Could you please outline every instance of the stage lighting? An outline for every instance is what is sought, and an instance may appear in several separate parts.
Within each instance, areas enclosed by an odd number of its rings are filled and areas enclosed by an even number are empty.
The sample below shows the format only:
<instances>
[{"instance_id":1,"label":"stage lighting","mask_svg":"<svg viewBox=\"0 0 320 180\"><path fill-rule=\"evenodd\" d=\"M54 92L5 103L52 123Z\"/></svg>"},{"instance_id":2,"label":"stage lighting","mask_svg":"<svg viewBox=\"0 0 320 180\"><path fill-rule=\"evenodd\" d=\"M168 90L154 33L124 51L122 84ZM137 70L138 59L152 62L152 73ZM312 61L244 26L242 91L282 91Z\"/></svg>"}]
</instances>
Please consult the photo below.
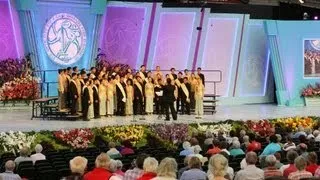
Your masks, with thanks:
<instances>
[{"instance_id":1,"label":"stage lighting","mask_svg":"<svg viewBox=\"0 0 320 180\"><path fill-rule=\"evenodd\" d=\"M314 20L318 20L318 16L314 16L313 20L314 18Z\"/></svg>"},{"instance_id":2,"label":"stage lighting","mask_svg":"<svg viewBox=\"0 0 320 180\"><path fill-rule=\"evenodd\" d=\"M302 5L304 2L304 0L299 0L299 1Z\"/></svg>"},{"instance_id":3,"label":"stage lighting","mask_svg":"<svg viewBox=\"0 0 320 180\"><path fill-rule=\"evenodd\" d=\"M308 20L309 18L309 14L306 12L304 12L303 15L303 20Z\"/></svg>"}]
</instances>

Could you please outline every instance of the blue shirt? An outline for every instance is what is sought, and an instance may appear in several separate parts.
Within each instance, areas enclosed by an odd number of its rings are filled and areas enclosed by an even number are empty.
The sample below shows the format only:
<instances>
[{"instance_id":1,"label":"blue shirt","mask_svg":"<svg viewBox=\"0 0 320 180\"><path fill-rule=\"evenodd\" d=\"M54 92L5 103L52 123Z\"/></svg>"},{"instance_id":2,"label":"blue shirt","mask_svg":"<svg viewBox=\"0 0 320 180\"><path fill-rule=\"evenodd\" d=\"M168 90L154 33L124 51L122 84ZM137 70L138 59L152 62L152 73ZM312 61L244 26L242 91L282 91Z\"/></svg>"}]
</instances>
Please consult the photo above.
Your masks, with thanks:
<instances>
[{"instance_id":1,"label":"blue shirt","mask_svg":"<svg viewBox=\"0 0 320 180\"><path fill-rule=\"evenodd\" d=\"M296 133L295 133L293 137L294 138L298 138L302 135L305 135L303 136L307 137L307 134L305 133L306 132L300 131Z\"/></svg>"},{"instance_id":2,"label":"blue shirt","mask_svg":"<svg viewBox=\"0 0 320 180\"><path fill-rule=\"evenodd\" d=\"M279 144L275 143L271 143L267 145L263 151L261 155L266 155L264 156L271 155L272 155L279 151L281 151L281 146Z\"/></svg>"},{"instance_id":3,"label":"blue shirt","mask_svg":"<svg viewBox=\"0 0 320 180\"><path fill-rule=\"evenodd\" d=\"M239 148L237 149L233 149L229 151L231 156L244 155L245 154L243 150Z\"/></svg>"},{"instance_id":4,"label":"blue shirt","mask_svg":"<svg viewBox=\"0 0 320 180\"><path fill-rule=\"evenodd\" d=\"M184 150L180 152L180 156L187 156L193 154L193 151L188 149L186 150Z\"/></svg>"},{"instance_id":5,"label":"blue shirt","mask_svg":"<svg viewBox=\"0 0 320 180\"><path fill-rule=\"evenodd\" d=\"M191 169L189 170L188 170L184 172L183 173L180 179L181 180L206 180L207 178L207 174L201 170L199 169Z\"/></svg>"}]
</instances>

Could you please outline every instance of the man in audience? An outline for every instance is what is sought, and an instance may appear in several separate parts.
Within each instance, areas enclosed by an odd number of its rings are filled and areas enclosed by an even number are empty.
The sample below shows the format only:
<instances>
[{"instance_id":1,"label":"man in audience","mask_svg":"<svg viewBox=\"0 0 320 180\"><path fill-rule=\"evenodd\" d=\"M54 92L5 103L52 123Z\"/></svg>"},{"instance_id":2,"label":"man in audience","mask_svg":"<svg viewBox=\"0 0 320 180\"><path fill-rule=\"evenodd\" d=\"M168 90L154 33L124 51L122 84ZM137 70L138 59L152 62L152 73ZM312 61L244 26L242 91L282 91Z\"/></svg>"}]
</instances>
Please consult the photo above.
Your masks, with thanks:
<instances>
[{"instance_id":1,"label":"man in audience","mask_svg":"<svg viewBox=\"0 0 320 180\"><path fill-rule=\"evenodd\" d=\"M313 134L315 138L315 142L320 142L320 131L318 130L314 130Z\"/></svg>"},{"instance_id":2,"label":"man in audience","mask_svg":"<svg viewBox=\"0 0 320 180\"><path fill-rule=\"evenodd\" d=\"M20 149L20 156L15 159L14 161L16 164L18 166L20 162L28 161L32 161L32 160L29 156L28 158L29 153L29 149L26 147L22 147L24 148Z\"/></svg>"},{"instance_id":3,"label":"man in audience","mask_svg":"<svg viewBox=\"0 0 320 180\"><path fill-rule=\"evenodd\" d=\"M301 126L298 127L298 132L295 133L293 137L294 138L298 138L302 135L304 135L306 137L307 136L306 132L305 132L303 127Z\"/></svg>"},{"instance_id":4,"label":"man in audience","mask_svg":"<svg viewBox=\"0 0 320 180\"><path fill-rule=\"evenodd\" d=\"M135 165L134 169L130 170L127 170L125 173L123 180L136 180L142 176L143 174L143 165L144 161L148 156L145 154L140 154L142 155L138 155L136 160L135 161Z\"/></svg>"},{"instance_id":5,"label":"man in audience","mask_svg":"<svg viewBox=\"0 0 320 180\"><path fill-rule=\"evenodd\" d=\"M188 163L189 168L190 169L184 172L183 173L180 179L181 180L206 180L207 175L206 174L206 173L201 170L202 164L199 158L197 157L191 157Z\"/></svg>"},{"instance_id":6,"label":"man in audience","mask_svg":"<svg viewBox=\"0 0 320 180\"><path fill-rule=\"evenodd\" d=\"M290 164L286 165L285 165L280 168L280 171L282 171L283 176L288 177L290 173L297 171L297 169L294 164L295 159L299 156L297 152L292 150L293 151L289 151L286 156L287 156L288 163Z\"/></svg>"},{"instance_id":7,"label":"man in audience","mask_svg":"<svg viewBox=\"0 0 320 180\"><path fill-rule=\"evenodd\" d=\"M227 150L228 146L228 144L226 140L225 140L221 142L220 143L221 152L223 152L228 153L226 154L230 156L230 152Z\"/></svg>"},{"instance_id":8,"label":"man in audience","mask_svg":"<svg viewBox=\"0 0 320 180\"><path fill-rule=\"evenodd\" d=\"M306 166L307 166L307 162L304 157L300 156L296 158L294 162L295 166L297 169L297 171L295 172L290 173L288 177L289 180L299 180L304 178L308 178L312 177L312 173L309 172L305 170Z\"/></svg>"},{"instance_id":9,"label":"man in audience","mask_svg":"<svg viewBox=\"0 0 320 180\"><path fill-rule=\"evenodd\" d=\"M220 146L220 142L218 140L214 140L213 143L213 148L208 150L207 153L208 155L212 155L217 154L221 152Z\"/></svg>"},{"instance_id":10,"label":"man in audience","mask_svg":"<svg viewBox=\"0 0 320 180\"><path fill-rule=\"evenodd\" d=\"M282 176L282 175L281 171L276 168L275 165L277 161L275 156L273 155L268 155L265 159L267 166L268 167L264 169L264 176L267 177L278 176Z\"/></svg>"},{"instance_id":11,"label":"man in audience","mask_svg":"<svg viewBox=\"0 0 320 180\"><path fill-rule=\"evenodd\" d=\"M246 150L246 152L255 151L260 151L261 149L261 143L257 142L256 139L256 135L254 133L250 133L249 136L250 141L251 141L248 146Z\"/></svg>"},{"instance_id":12,"label":"man in audience","mask_svg":"<svg viewBox=\"0 0 320 180\"><path fill-rule=\"evenodd\" d=\"M183 149L185 149L180 152L180 156L186 156L190 155L194 153L191 147L191 144L187 141L186 140L183 144Z\"/></svg>"},{"instance_id":13,"label":"man in audience","mask_svg":"<svg viewBox=\"0 0 320 180\"><path fill-rule=\"evenodd\" d=\"M317 168L318 168L317 161L318 163L317 154L314 152L310 152L307 157L308 166L306 167L306 171L310 172L314 175Z\"/></svg>"},{"instance_id":14,"label":"man in audience","mask_svg":"<svg viewBox=\"0 0 320 180\"><path fill-rule=\"evenodd\" d=\"M258 158L256 153L254 152L250 152L246 154L246 158L247 167L242 170L241 170L236 174L235 179L236 180L243 180L247 179L254 180L263 180L264 178L264 171L256 167L255 165L257 162Z\"/></svg>"},{"instance_id":15,"label":"man in audience","mask_svg":"<svg viewBox=\"0 0 320 180\"><path fill-rule=\"evenodd\" d=\"M12 160L10 160L6 162L5 165L5 172L0 174L0 179L3 180L21 180L21 178L18 174L14 174L15 164Z\"/></svg>"},{"instance_id":16,"label":"man in audience","mask_svg":"<svg viewBox=\"0 0 320 180\"><path fill-rule=\"evenodd\" d=\"M113 142L109 142L108 147L109 145L109 150L107 151L107 155L111 156L109 157L113 159L120 157L121 157L121 155L119 151L115 148L116 146L117 145Z\"/></svg>"},{"instance_id":17,"label":"man in audience","mask_svg":"<svg viewBox=\"0 0 320 180\"><path fill-rule=\"evenodd\" d=\"M45 160L46 158L46 156L41 153L43 149L43 147L39 144L38 143L35 147L35 150L36 154L31 155L31 158L33 162L34 165L36 161L41 160Z\"/></svg>"},{"instance_id":18,"label":"man in audience","mask_svg":"<svg viewBox=\"0 0 320 180\"><path fill-rule=\"evenodd\" d=\"M278 152L277 152L273 155L276 157L277 161L275 165L276 168L279 169L284 165L280 162L281 160L281 154Z\"/></svg>"},{"instance_id":19,"label":"man in audience","mask_svg":"<svg viewBox=\"0 0 320 180\"><path fill-rule=\"evenodd\" d=\"M271 137L270 135L270 144L267 145L263 151L261 155L263 156L263 155L265 156L270 155L274 155L277 151L281 151L281 147L277 142L277 137L276 135L272 135Z\"/></svg>"},{"instance_id":20,"label":"man in audience","mask_svg":"<svg viewBox=\"0 0 320 180\"><path fill-rule=\"evenodd\" d=\"M71 175L66 178L68 180L83 179L83 175L87 167L88 160L86 158L79 156L77 156L70 160L70 165Z\"/></svg>"}]
</instances>

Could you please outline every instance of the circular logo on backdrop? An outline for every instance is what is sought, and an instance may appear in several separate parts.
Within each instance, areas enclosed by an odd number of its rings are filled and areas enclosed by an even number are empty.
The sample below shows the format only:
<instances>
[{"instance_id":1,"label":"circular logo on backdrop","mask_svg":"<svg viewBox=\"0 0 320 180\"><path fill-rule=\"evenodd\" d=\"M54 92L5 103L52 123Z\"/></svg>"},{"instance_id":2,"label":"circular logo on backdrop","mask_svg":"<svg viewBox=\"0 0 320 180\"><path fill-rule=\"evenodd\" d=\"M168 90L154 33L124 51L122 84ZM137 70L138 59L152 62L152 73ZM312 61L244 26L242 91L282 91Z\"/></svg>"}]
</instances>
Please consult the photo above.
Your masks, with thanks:
<instances>
[{"instance_id":1,"label":"circular logo on backdrop","mask_svg":"<svg viewBox=\"0 0 320 180\"><path fill-rule=\"evenodd\" d=\"M320 50L320 40L310 40L310 42L313 48L317 50Z\"/></svg>"},{"instance_id":2,"label":"circular logo on backdrop","mask_svg":"<svg viewBox=\"0 0 320 180\"><path fill-rule=\"evenodd\" d=\"M86 45L86 32L82 24L79 19L74 16L70 14L65 13L61 13L55 15L46 23L43 34L43 42L47 53L51 60L61 65L69 65L74 63L78 61L82 56L84 52Z\"/></svg>"}]
</instances>

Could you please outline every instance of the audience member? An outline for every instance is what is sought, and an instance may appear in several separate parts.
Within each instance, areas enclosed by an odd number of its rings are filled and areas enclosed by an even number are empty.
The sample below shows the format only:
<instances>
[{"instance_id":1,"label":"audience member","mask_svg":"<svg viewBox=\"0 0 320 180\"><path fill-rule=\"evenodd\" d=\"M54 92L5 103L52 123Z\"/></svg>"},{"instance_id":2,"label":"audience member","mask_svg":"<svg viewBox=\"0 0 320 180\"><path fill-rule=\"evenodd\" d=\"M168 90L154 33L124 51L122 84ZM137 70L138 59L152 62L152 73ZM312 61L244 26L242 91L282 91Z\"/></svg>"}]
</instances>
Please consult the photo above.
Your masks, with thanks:
<instances>
[{"instance_id":1,"label":"audience member","mask_svg":"<svg viewBox=\"0 0 320 180\"><path fill-rule=\"evenodd\" d=\"M201 152L202 150L202 149L199 144L199 140L198 142L197 138L193 137L193 139L192 137L190 141L191 147L191 149L193 153L195 148L200 149Z\"/></svg>"},{"instance_id":2,"label":"audience member","mask_svg":"<svg viewBox=\"0 0 320 180\"><path fill-rule=\"evenodd\" d=\"M317 154L314 152L310 152L309 154L308 152L307 160L308 166L306 167L306 171L311 172L314 176L316 169L317 171L318 165L317 166L318 159Z\"/></svg>"},{"instance_id":3,"label":"audience member","mask_svg":"<svg viewBox=\"0 0 320 180\"><path fill-rule=\"evenodd\" d=\"M109 179L116 180L121 180L123 179L123 175L120 175L116 173L118 169L118 167L117 160L111 159L110 159L109 163L107 164L109 164L106 170L107 171L113 174L109 177ZM104 178L104 176L101 177Z\"/></svg>"},{"instance_id":4,"label":"audience member","mask_svg":"<svg viewBox=\"0 0 320 180\"><path fill-rule=\"evenodd\" d=\"M245 154L244 152L240 147L240 142L238 141L233 141L232 144L232 149L230 151L230 155L233 156L243 155Z\"/></svg>"},{"instance_id":5,"label":"audience member","mask_svg":"<svg viewBox=\"0 0 320 180\"><path fill-rule=\"evenodd\" d=\"M135 165L134 163L135 167L131 170L128 170L125 172L123 180L135 180L139 178L143 175L143 165L144 161L148 156L145 154L142 154L138 155L136 160L135 161Z\"/></svg>"},{"instance_id":6,"label":"audience member","mask_svg":"<svg viewBox=\"0 0 320 180\"><path fill-rule=\"evenodd\" d=\"M71 175L66 178L66 180L82 180L83 178L84 173L87 167L88 160L86 158L79 156L77 156L70 160L70 165Z\"/></svg>"},{"instance_id":7,"label":"audience member","mask_svg":"<svg viewBox=\"0 0 320 180\"><path fill-rule=\"evenodd\" d=\"M258 158L256 153L254 152L247 152L245 160L246 158L247 167L246 167L242 170L241 170L236 174L235 179L236 180L242 180L246 179L255 180L263 180L264 178L264 171L256 167L255 165L257 162Z\"/></svg>"},{"instance_id":8,"label":"audience member","mask_svg":"<svg viewBox=\"0 0 320 180\"><path fill-rule=\"evenodd\" d=\"M113 159L121 157L121 155L119 151L115 148L116 146L117 145L113 142L109 142L108 147L109 145L109 150L107 151L107 155L111 156L109 157Z\"/></svg>"},{"instance_id":9,"label":"audience member","mask_svg":"<svg viewBox=\"0 0 320 180\"><path fill-rule=\"evenodd\" d=\"M305 132L303 127L301 125L300 127L299 125L298 130L294 135L293 138L298 138L302 135L306 137L307 135Z\"/></svg>"},{"instance_id":10,"label":"audience member","mask_svg":"<svg viewBox=\"0 0 320 180\"><path fill-rule=\"evenodd\" d=\"M14 161L16 164L18 166L20 162L28 161L32 161L32 160L29 156L28 158L29 152L29 148L25 147L24 147L20 149L20 156L15 159Z\"/></svg>"},{"instance_id":11,"label":"audience member","mask_svg":"<svg viewBox=\"0 0 320 180\"><path fill-rule=\"evenodd\" d=\"M209 165L208 170L209 168L208 175L209 180L219 180L234 179L228 175L226 170L228 169L228 162L227 158L220 154L215 154L217 155L212 156L209 161Z\"/></svg>"},{"instance_id":12,"label":"audience member","mask_svg":"<svg viewBox=\"0 0 320 180\"><path fill-rule=\"evenodd\" d=\"M268 167L264 169L264 176L267 177L278 176L282 176L282 174L280 170L278 170L276 166L275 167L277 161L276 157L273 155L268 155L265 159L267 166Z\"/></svg>"},{"instance_id":13,"label":"audience member","mask_svg":"<svg viewBox=\"0 0 320 180\"><path fill-rule=\"evenodd\" d=\"M186 156L190 155L194 153L191 147L191 144L187 141L186 140L183 144L183 149L185 149L180 152L180 156Z\"/></svg>"},{"instance_id":14,"label":"audience member","mask_svg":"<svg viewBox=\"0 0 320 180\"><path fill-rule=\"evenodd\" d=\"M0 174L0 179L3 180L21 180L21 178L18 174L14 174L15 165L14 161L10 160L6 162L5 165L5 172L1 173Z\"/></svg>"},{"instance_id":15,"label":"audience member","mask_svg":"<svg viewBox=\"0 0 320 180\"><path fill-rule=\"evenodd\" d=\"M207 157L203 157L203 156L204 155L200 154L201 150L201 148L196 146L195 148L194 146L194 154L188 155L190 156L194 156L199 158L202 163L203 164L208 161L208 158Z\"/></svg>"},{"instance_id":16,"label":"audience member","mask_svg":"<svg viewBox=\"0 0 320 180\"><path fill-rule=\"evenodd\" d=\"M250 143L250 140L248 135L244 135L246 136L243 136L243 143L241 144L241 148L246 151L247 148Z\"/></svg>"},{"instance_id":17,"label":"audience member","mask_svg":"<svg viewBox=\"0 0 320 180\"><path fill-rule=\"evenodd\" d=\"M284 144L283 149L285 151L295 150L296 148L296 146L294 142L293 142L291 137L289 136L287 136L287 142Z\"/></svg>"},{"instance_id":18,"label":"audience member","mask_svg":"<svg viewBox=\"0 0 320 180\"><path fill-rule=\"evenodd\" d=\"M30 156L33 162L34 165L36 161L41 160L45 160L46 158L46 156L42 154L43 147L39 144L38 143L35 147L35 151L36 153Z\"/></svg>"},{"instance_id":19,"label":"audience member","mask_svg":"<svg viewBox=\"0 0 320 180\"><path fill-rule=\"evenodd\" d=\"M307 163L304 157L300 156L296 158L294 162L295 166L297 169L297 171L290 173L288 177L289 180L299 180L304 178L308 178L312 177L312 173L309 172L305 170L305 169L307 165Z\"/></svg>"},{"instance_id":20,"label":"audience member","mask_svg":"<svg viewBox=\"0 0 320 180\"><path fill-rule=\"evenodd\" d=\"M120 153L122 154L120 155L124 155L122 156L127 155L134 154L134 150L132 149L132 145L130 141L129 140L125 140L125 142L124 140L122 144L123 146Z\"/></svg>"},{"instance_id":21,"label":"audience member","mask_svg":"<svg viewBox=\"0 0 320 180\"><path fill-rule=\"evenodd\" d=\"M227 177L227 178L232 180L234 177L234 172L233 168L228 166L226 172L228 173L224 176L226 177ZM224 152L220 152L219 154L223 155L229 162L229 155ZM209 169L208 171L208 177L211 176L213 175L209 173L211 173Z\"/></svg>"},{"instance_id":22,"label":"audience member","mask_svg":"<svg viewBox=\"0 0 320 180\"><path fill-rule=\"evenodd\" d=\"M244 142L243 138L246 134L246 131L245 130L241 130L239 134L239 142L242 143Z\"/></svg>"},{"instance_id":23,"label":"audience member","mask_svg":"<svg viewBox=\"0 0 320 180\"><path fill-rule=\"evenodd\" d=\"M210 131L206 131L206 138L204 142L205 145L212 145L213 141L214 137L213 139L213 135Z\"/></svg>"},{"instance_id":24,"label":"audience member","mask_svg":"<svg viewBox=\"0 0 320 180\"><path fill-rule=\"evenodd\" d=\"M246 150L247 152L254 151L260 151L261 149L261 143L260 143L256 141L256 137L255 134L251 133L249 135L250 142L251 141Z\"/></svg>"},{"instance_id":25,"label":"audience member","mask_svg":"<svg viewBox=\"0 0 320 180\"><path fill-rule=\"evenodd\" d=\"M208 150L207 153L208 155L212 155L217 154L221 152L220 146L220 142L218 140L214 140L213 143L213 148Z\"/></svg>"},{"instance_id":26,"label":"audience member","mask_svg":"<svg viewBox=\"0 0 320 180\"><path fill-rule=\"evenodd\" d=\"M277 138L277 142L280 146L282 149L283 145L282 142L281 144L282 136L279 134L275 134Z\"/></svg>"},{"instance_id":27,"label":"audience member","mask_svg":"<svg viewBox=\"0 0 320 180\"><path fill-rule=\"evenodd\" d=\"M177 163L174 158L167 158L169 157L165 158L161 161L159 166L157 170L157 177L156 177L151 180L176 180L176 176L178 165L177 167Z\"/></svg>"},{"instance_id":28,"label":"audience member","mask_svg":"<svg viewBox=\"0 0 320 180\"><path fill-rule=\"evenodd\" d=\"M270 138L270 143L266 146L261 155L263 156L263 155L265 156L270 155L274 155L277 151L281 151L281 147L280 146L277 142L277 136L275 135L271 135Z\"/></svg>"},{"instance_id":29,"label":"audience member","mask_svg":"<svg viewBox=\"0 0 320 180\"><path fill-rule=\"evenodd\" d=\"M275 165L276 168L279 169L283 166L283 163L279 162L281 161L281 154L278 152L277 152L273 155L275 156L277 161Z\"/></svg>"},{"instance_id":30,"label":"audience member","mask_svg":"<svg viewBox=\"0 0 320 180\"><path fill-rule=\"evenodd\" d=\"M154 178L158 175L156 173L158 166L159 163L158 162L155 158L149 157L147 157L144 161L143 165L143 169L144 173L143 174L138 180L149 180Z\"/></svg>"},{"instance_id":31,"label":"audience member","mask_svg":"<svg viewBox=\"0 0 320 180\"><path fill-rule=\"evenodd\" d=\"M194 156L195 157L191 157L188 163L189 169L189 170L183 172L182 176L181 176L180 180L196 180L194 179L201 180L206 180L206 173L201 170L202 164L199 158Z\"/></svg>"},{"instance_id":32,"label":"audience member","mask_svg":"<svg viewBox=\"0 0 320 180\"><path fill-rule=\"evenodd\" d=\"M287 165L282 166L280 169L280 171L282 171L283 176L288 177L290 173L298 171L297 170L297 169L294 164L295 159L299 156L297 152L292 150L287 153L287 159L289 164Z\"/></svg>"},{"instance_id":33,"label":"audience member","mask_svg":"<svg viewBox=\"0 0 320 180\"><path fill-rule=\"evenodd\" d=\"M308 151L307 153L308 148L307 144L303 143L301 143L297 146L297 150L299 154L307 160L308 158ZM304 136L299 136L302 137Z\"/></svg>"},{"instance_id":34,"label":"audience member","mask_svg":"<svg viewBox=\"0 0 320 180\"><path fill-rule=\"evenodd\" d=\"M192 156L188 156L184 158L184 167L180 169L179 168L178 174L178 178L179 180L182 175L183 173L184 172L186 171L189 170L189 166L188 163Z\"/></svg>"},{"instance_id":35,"label":"audience member","mask_svg":"<svg viewBox=\"0 0 320 180\"><path fill-rule=\"evenodd\" d=\"M307 140L315 139L315 137L312 132L312 129L310 128L305 128L305 133L306 131L307 137L306 135Z\"/></svg>"},{"instance_id":36,"label":"audience member","mask_svg":"<svg viewBox=\"0 0 320 180\"><path fill-rule=\"evenodd\" d=\"M314 130L313 134L315 138L315 142L320 142L320 131L318 130Z\"/></svg>"},{"instance_id":37,"label":"audience member","mask_svg":"<svg viewBox=\"0 0 320 180\"><path fill-rule=\"evenodd\" d=\"M227 150L228 146L228 143L225 141L224 141L220 142L221 153L222 152L224 152L228 154L229 156L230 154L231 153Z\"/></svg>"},{"instance_id":38,"label":"audience member","mask_svg":"<svg viewBox=\"0 0 320 180\"><path fill-rule=\"evenodd\" d=\"M120 177L123 177L124 176L124 172L122 170L123 164L120 160L116 160L117 166L117 170L113 173Z\"/></svg>"}]
</instances>

